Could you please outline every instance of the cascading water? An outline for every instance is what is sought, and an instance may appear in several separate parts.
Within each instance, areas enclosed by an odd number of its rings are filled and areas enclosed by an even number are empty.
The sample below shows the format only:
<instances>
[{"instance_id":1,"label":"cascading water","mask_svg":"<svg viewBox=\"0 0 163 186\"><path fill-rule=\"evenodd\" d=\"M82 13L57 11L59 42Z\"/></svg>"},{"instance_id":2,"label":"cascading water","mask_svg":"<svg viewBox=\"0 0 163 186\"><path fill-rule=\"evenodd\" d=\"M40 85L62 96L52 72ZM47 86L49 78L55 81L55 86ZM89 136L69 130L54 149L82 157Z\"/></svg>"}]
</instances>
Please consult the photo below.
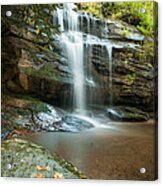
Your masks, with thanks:
<instances>
[{"instance_id":1,"label":"cascading water","mask_svg":"<svg viewBox=\"0 0 163 186\"><path fill-rule=\"evenodd\" d=\"M74 12L75 5L72 3L64 3L63 8L59 9L58 7L54 12L53 22L56 26L57 23L60 27L61 35L58 36L60 41L61 47L63 51L66 56L68 64L71 69L73 77L73 110L78 109L78 113L85 115L84 114L87 107L86 102L89 100L86 100L86 84L91 87L95 87L96 83L92 75L92 70L87 70L87 74L86 72L84 66L89 63L89 68L92 68L91 63L90 57L93 51L92 50L94 45L99 45L106 48L108 54L109 64L108 63L110 73L109 80L109 86L111 92L112 89L112 44L106 39L102 39L96 36L96 30L97 24L96 22L98 19L89 14L80 12ZM103 29L103 33L107 33L106 30L106 22L104 22ZM112 105L112 91L110 94L110 105ZM93 95L91 89L90 89L89 93L90 97ZM89 98L90 100L93 98Z\"/></svg>"},{"instance_id":2,"label":"cascading water","mask_svg":"<svg viewBox=\"0 0 163 186\"><path fill-rule=\"evenodd\" d=\"M113 106L112 77L113 73L112 52L113 48L123 48L125 45L125 43L122 44L108 39L109 30L107 25L111 23L107 20L101 20L88 13L84 12L77 12L73 9L76 7L73 3L64 3L62 8L57 8L54 12L53 21L54 25L59 25L61 33L58 37L63 54L66 59L70 69L71 69L73 80L73 92L72 96L69 100L73 100L73 105L72 112L68 118L70 119L78 116L78 119L81 120L87 121L92 124L96 127L98 126L100 127L104 124L106 127L106 124L102 123L101 120L97 120L97 116L93 116L89 109L88 104L94 105L101 104L105 106L103 94L100 93L104 89L109 89L110 93L109 101L111 107ZM121 116L116 113L113 109L107 107L107 113L111 113L120 118ZM135 47L132 43L130 47ZM72 119L72 123L78 121L74 121Z\"/></svg>"},{"instance_id":3,"label":"cascading water","mask_svg":"<svg viewBox=\"0 0 163 186\"><path fill-rule=\"evenodd\" d=\"M62 44L64 48L67 55L67 58L69 62L70 68L72 69L73 79L73 105L74 109L78 109L81 113L85 108L86 110L85 102L85 98L84 75L83 53L83 42L81 33L77 32L77 33L73 31L69 31L66 36L64 33L62 36Z\"/></svg>"},{"instance_id":4,"label":"cascading water","mask_svg":"<svg viewBox=\"0 0 163 186\"><path fill-rule=\"evenodd\" d=\"M109 77L109 83L110 97L110 105L111 107L113 102L112 98L113 100L112 96L113 98L112 93L112 45L106 45L107 53L108 53L109 63L109 74L110 72Z\"/></svg>"},{"instance_id":5,"label":"cascading water","mask_svg":"<svg viewBox=\"0 0 163 186\"><path fill-rule=\"evenodd\" d=\"M78 14L72 9L76 6L72 3L65 3L63 9L57 9L54 13L54 23L58 23L60 26L60 30L64 32L60 35L60 42L64 51L64 52L67 56L68 63L72 71L73 79L73 110L78 109L78 111L81 115L86 108L85 102L85 88L84 83L85 79L84 70L84 49L83 36L81 32L79 31L79 27Z\"/></svg>"}]
</instances>

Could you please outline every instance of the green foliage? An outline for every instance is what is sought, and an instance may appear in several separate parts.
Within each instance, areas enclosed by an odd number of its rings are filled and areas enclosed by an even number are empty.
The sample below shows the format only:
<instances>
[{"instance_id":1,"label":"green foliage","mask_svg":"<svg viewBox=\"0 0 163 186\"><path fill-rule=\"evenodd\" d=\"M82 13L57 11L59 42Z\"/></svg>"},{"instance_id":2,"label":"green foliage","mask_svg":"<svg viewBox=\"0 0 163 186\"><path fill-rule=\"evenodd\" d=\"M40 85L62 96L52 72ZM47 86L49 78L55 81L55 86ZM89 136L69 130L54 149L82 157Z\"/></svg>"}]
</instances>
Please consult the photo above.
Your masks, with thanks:
<instances>
[{"instance_id":1,"label":"green foliage","mask_svg":"<svg viewBox=\"0 0 163 186\"><path fill-rule=\"evenodd\" d=\"M80 3L78 6L80 10L88 11L98 17L115 19L119 19L137 27L137 29L145 35L148 36L152 36L157 25L157 20L153 20L155 19L157 14L156 9L157 11L156 4L152 1L142 1L138 2L113 2L85 3ZM155 17L154 15L155 12Z\"/></svg>"},{"instance_id":2,"label":"green foliage","mask_svg":"<svg viewBox=\"0 0 163 186\"><path fill-rule=\"evenodd\" d=\"M98 2L94 3L90 2L91 3L79 3L77 4L79 9L79 10L88 12L94 15L95 16L103 18L101 17L103 17L102 13L101 9L102 11L101 7L102 9L102 3L96 3Z\"/></svg>"},{"instance_id":3,"label":"green foliage","mask_svg":"<svg viewBox=\"0 0 163 186\"><path fill-rule=\"evenodd\" d=\"M154 46L154 42L150 40L146 40L144 43L143 50L144 48L145 54L143 55L148 54L146 57L150 56L153 57L154 57L155 52L153 51L155 50Z\"/></svg>"},{"instance_id":4,"label":"green foliage","mask_svg":"<svg viewBox=\"0 0 163 186\"><path fill-rule=\"evenodd\" d=\"M144 35L150 35L149 31L142 26L137 26L137 29Z\"/></svg>"}]
</instances>

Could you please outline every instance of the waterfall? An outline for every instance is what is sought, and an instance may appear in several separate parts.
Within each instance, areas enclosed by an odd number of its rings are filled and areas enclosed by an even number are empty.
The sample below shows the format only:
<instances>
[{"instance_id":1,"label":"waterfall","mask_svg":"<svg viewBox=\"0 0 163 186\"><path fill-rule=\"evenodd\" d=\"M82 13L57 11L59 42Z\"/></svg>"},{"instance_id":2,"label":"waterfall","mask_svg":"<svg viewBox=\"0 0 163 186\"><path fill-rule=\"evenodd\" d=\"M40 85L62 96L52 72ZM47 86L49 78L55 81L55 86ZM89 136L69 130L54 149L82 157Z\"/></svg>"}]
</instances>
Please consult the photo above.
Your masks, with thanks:
<instances>
[{"instance_id":1,"label":"waterfall","mask_svg":"<svg viewBox=\"0 0 163 186\"><path fill-rule=\"evenodd\" d=\"M112 45L106 45L106 48L108 53L108 57L109 61L108 59L109 63L109 84L110 96L110 100L109 98L110 102L110 106L112 106L113 100L112 96L113 98L112 93Z\"/></svg>"},{"instance_id":2,"label":"waterfall","mask_svg":"<svg viewBox=\"0 0 163 186\"><path fill-rule=\"evenodd\" d=\"M83 114L85 109L86 109L85 91L85 87L84 83L85 79L84 70L84 49L83 36L81 32L79 30L79 23L78 14L74 11L75 5L72 3L64 3L63 9L62 10L58 9L54 12L54 19L53 17L54 23L60 24L60 30L63 31L59 39L62 46L62 48L67 57L68 63L72 71L73 79L73 110L77 109L80 114Z\"/></svg>"},{"instance_id":3,"label":"waterfall","mask_svg":"<svg viewBox=\"0 0 163 186\"><path fill-rule=\"evenodd\" d=\"M103 48L106 48L107 53L108 57L109 82L110 96L110 105L112 105L112 48L113 46L111 42L106 39L108 31L107 28L107 23L103 22L102 34L103 38L96 36L100 33L96 31L99 26L99 19L98 19L90 14L81 12L77 12L73 9L76 7L73 3L64 3L62 8L58 8L54 11L53 22L54 25L59 25L60 27L61 35L58 36L61 46L63 52L67 59L67 62L72 72L73 78L73 112L77 109L80 114L84 115L85 111L87 108L87 104L88 98L92 103L94 93L91 88L96 86L96 83L92 75L92 69L88 69L93 67L92 62L90 58L93 54L93 48L95 45L99 45ZM90 86L89 91L89 95L86 100L86 85ZM97 55L103 55L101 52ZM86 73L85 66L87 67L87 71ZM103 56L98 56L101 57Z\"/></svg>"},{"instance_id":4,"label":"waterfall","mask_svg":"<svg viewBox=\"0 0 163 186\"><path fill-rule=\"evenodd\" d=\"M53 25L57 24L56 25L58 24L60 27L60 31L63 32L64 30L63 16L63 10L58 8L57 7L56 12L54 9L54 15L57 14L55 15L57 16L53 16Z\"/></svg>"},{"instance_id":5,"label":"waterfall","mask_svg":"<svg viewBox=\"0 0 163 186\"><path fill-rule=\"evenodd\" d=\"M80 110L80 112L86 108L85 103L85 93L84 80L85 78L84 73L83 54L84 54L83 47L83 41L82 36L80 32L69 31L66 36L64 33L62 36L62 46L64 47L71 70L72 68L73 80L73 108L76 109Z\"/></svg>"}]
</instances>

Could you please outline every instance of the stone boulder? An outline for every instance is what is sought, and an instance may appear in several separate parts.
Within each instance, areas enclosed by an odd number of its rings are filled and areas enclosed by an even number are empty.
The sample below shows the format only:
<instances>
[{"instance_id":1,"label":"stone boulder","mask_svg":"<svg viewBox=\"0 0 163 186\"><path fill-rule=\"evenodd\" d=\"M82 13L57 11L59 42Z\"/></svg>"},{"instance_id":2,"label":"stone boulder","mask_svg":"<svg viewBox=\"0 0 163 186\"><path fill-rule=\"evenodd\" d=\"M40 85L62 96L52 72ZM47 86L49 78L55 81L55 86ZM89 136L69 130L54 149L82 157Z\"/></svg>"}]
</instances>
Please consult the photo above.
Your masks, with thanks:
<instances>
[{"instance_id":1,"label":"stone boulder","mask_svg":"<svg viewBox=\"0 0 163 186\"><path fill-rule=\"evenodd\" d=\"M61 109L48 104L43 102L29 97L27 98L25 97L17 98L9 96L3 95L2 110L2 130L3 128L2 135L2 140L7 139L8 135L12 138L13 137L23 137L21 136L25 133L24 132L20 132L25 130L27 133L38 132L54 132L58 131L71 132L78 132L82 131L87 130L94 127L94 125L90 122L85 119L79 117L74 115L74 116L69 114L65 111Z\"/></svg>"},{"instance_id":2,"label":"stone boulder","mask_svg":"<svg viewBox=\"0 0 163 186\"><path fill-rule=\"evenodd\" d=\"M44 178L65 179L79 179L86 178L86 176L84 175L74 167L71 163L67 162L60 157L56 155L51 155L49 151L38 145L28 141L19 139L14 139L10 140L7 140L2 143L1 150L2 165L1 163L2 170L1 175L3 177L36 178Z\"/></svg>"},{"instance_id":3,"label":"stone boulder","mask_svg":"<svg viewBox=\"0 0 163 186\"><path fill-rule=\"evenodd\" d=\"M135 121L147 121L149 119L149 115L147 113L133 107L119 106L116 107L108 108L106 111L109 118L114 121L132 121L130 122Z\"/></svg>"}]
</instances>

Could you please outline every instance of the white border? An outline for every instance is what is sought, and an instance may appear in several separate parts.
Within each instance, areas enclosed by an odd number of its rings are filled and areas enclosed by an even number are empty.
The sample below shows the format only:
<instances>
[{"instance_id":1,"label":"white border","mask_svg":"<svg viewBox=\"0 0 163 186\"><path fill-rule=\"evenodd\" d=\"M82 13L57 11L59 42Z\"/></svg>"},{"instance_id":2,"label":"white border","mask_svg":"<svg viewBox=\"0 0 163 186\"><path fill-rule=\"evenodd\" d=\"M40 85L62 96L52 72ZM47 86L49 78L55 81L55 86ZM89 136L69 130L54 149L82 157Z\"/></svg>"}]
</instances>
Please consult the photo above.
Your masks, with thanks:
<instances>
[{"instance_id":1,"label":"white border","mask_svg":"<svg viewBox=\"0 0 163 186\"><path fill-rule=\"evenodd\" d=\"M60 181L62 180L44 179L29 179L19 178L21 179L13 178L0 178L0 183L2 186L6 186L10 185L15 186L20 186L18 185L25 186L31 185L38 186L43 186L48 183L48 186L63 186L61 185L68 186L77 186L81 185L90 186L97 186L101 185L105 186L112 185L122 185L127 186L136 185L155 185L155 184L159 185L163 185L163 171L162 167L163 163L162 161L163 153L163 143L161 144L163 140L163 135L161 134L163 127L163 112L162 114L163 108L161 104L162 103L163 103L162 97L163 93L163 82L162 84L163 78L163 28L163 0L156 0L159 4L159 178L158 180L153 182L141 181L114 181L110 180L106 181L92 180L66 180ZM1 0L0 3L1 5L6 4L22 4L26 3L30 4L51 3L72 2L94 2L98 0L84 0L80 1L74 0L47 0L49 1L43 0L34 0L36 1L30 0ZM103 1L112 1L110 0L100 0ZM115 1L120 1L118 0L112 0ZM130 1L128 0L122 0L125 1Z\"/></svg>"}]
</instances>

